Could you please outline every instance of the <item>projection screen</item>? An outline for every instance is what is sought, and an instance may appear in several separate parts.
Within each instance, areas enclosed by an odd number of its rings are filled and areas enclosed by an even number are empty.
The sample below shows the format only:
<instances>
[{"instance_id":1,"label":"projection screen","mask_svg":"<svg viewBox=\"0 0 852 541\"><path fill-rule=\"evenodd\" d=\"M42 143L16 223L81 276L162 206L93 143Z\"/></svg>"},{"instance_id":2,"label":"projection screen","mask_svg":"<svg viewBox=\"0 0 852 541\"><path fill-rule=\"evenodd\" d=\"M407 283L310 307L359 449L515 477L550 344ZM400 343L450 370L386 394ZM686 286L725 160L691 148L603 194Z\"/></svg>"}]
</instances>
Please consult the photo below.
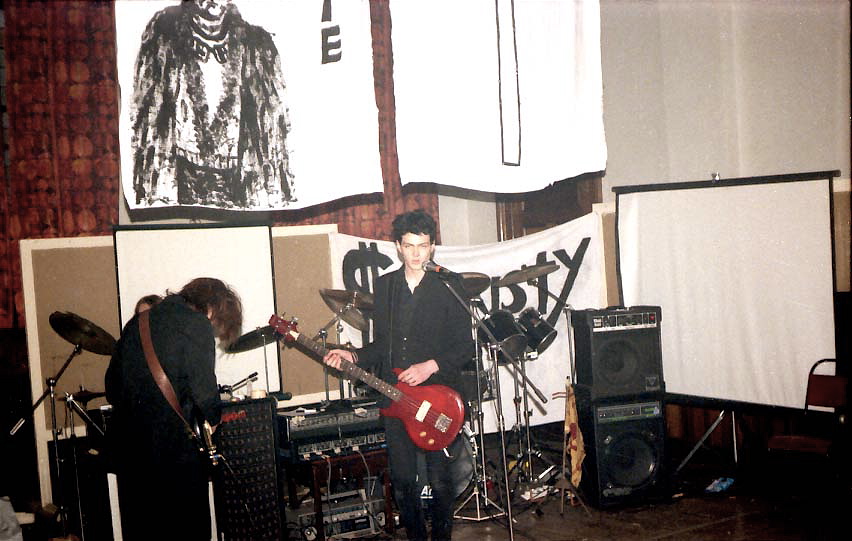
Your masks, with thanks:
<instances>
[{"instance_id":1,"label":"projection screen","mask_svg":"<svg viewBox=\"0 0 852 541\"><path fill-rule=\"evenodd\" d=\"M122 327L132 318L136 301L144 295L178 291L189 280L198 277L214 277L222 280L238 291L243 305L243 333L266 326L271 315L275 313L271 235L269 226L251 226L231 227L218 226L119 228L114 232L121 322ZM257 378L252 388L275 392L281 390L280 364L278 343L273 340L265 346L237 353L224 353L217 347L216 373L219 384L232 386L257 371Z\"/></svg>"},{"instance_id":2,"label":"projection screen","mask_svg":"<svg viewBox=\"0 0 852 541\"><path fill-rule=\"evenodd\" d=\"M807 374L814 361L835 356L831 219L831 172L723 181L615 187L619 277L623 306L656 305L661 307L662 361L667 392L698 397L797 408L803 408Z\"/></svg>"}]
</instances>

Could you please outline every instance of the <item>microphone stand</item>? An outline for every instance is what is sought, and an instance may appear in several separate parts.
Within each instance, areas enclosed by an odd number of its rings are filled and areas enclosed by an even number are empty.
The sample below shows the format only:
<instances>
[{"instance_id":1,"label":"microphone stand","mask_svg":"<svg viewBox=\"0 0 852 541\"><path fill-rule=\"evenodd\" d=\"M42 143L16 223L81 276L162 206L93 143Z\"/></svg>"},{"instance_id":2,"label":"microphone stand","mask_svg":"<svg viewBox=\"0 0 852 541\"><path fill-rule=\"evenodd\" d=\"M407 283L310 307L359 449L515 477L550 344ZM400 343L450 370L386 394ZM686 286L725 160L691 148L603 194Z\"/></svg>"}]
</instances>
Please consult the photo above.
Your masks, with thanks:
<instances>
[{"instance_id":1,"label":"microphone stand","mask_svg":"<svg viewBox=\"0 0 852 541\"><path fill-rule=\"evenodd\" d=\"M255 381L258 375L258 372L253 372L248 376L240 380L236 383L230 386L222 386L227 392L231 393L236 390L246 385L250 381Z\"/></svg>"},{"instance_id":2,"label":"microphone stand","mask_svg":"<svg viewBox=\"0 0 852 541\"><path fill-rule=\"evenodd\" d=\"M495 398L498 402L497 415L498 430L501 441L501 455L503 470L506 501L506 512L510 541L514 541L513 518L511 500L509 493L509 476L507 466L505 431L505 425L502 412L502 403L497 364L496 362L491 364L495 379ZM483 330L494 344L498 344L499 348L507 359L515 365L516 373L524 379L525 384L529 385L543 403L547 403L547 398L517 367L515 358L496 338L490 330L474 312L469 308L468 304L451 285L448 281L444 279L444 284L475 322L477 327ZM457 279L457 283L463 288L463 284ZM446 278L443 274L439 273L439 277ZM448 277L457 278L456 274Z\"/></svg>"}]
</instances>

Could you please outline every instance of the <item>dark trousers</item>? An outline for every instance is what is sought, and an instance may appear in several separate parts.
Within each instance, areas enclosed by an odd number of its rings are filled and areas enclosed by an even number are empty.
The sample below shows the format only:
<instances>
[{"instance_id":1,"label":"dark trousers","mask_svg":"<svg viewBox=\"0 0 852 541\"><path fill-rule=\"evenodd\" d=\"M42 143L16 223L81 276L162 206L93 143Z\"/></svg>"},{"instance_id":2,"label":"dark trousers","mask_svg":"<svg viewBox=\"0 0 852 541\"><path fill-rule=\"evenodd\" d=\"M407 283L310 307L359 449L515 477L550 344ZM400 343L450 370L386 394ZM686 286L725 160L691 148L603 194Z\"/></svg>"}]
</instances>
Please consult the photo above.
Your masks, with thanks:
<instances>
[{"instance_id":1,"label":"dark trousers","mask_svg":"<svg viewBox=\"0 0 852 541\"><path fill-rule=\"evenodd\" d=\"M207 475L203 467L194 463L160 468L153 468L141 466L118 472L117 479L123 538L127 541L149 541L154 539L165 541L209 541L211 535Z\"/></svg>"},{"instance_id":2,"label":"dark trousers","mask_svg":"<svg viewBox=\"0 0 852 541\"><path fill-rule=\"evenodd\" d=\"M384 418L384 422L391 476L395 499L400 512L400 521L405 528L409 540L419 541L428 539L425 517L421 499L421 491L424 480L418 480L418 455L422 454L425 458L427 479L432 491L431 522L432 527L431 536L432 541L442 541L451 539L455 494L453 472L448 458L443 451L424 451L415 446L409 437L401 421L393 418Z\"/></svg>"}]
</instances>

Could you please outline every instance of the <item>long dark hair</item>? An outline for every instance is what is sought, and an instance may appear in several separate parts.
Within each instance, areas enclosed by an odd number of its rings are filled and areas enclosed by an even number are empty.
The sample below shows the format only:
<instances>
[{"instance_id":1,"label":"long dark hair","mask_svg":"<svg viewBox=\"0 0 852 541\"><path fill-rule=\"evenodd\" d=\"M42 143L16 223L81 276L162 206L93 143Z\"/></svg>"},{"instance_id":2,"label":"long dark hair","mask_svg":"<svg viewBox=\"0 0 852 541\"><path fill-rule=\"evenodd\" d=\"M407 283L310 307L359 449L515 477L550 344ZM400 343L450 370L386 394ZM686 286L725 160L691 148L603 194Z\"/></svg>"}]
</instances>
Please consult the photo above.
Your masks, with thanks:
<instances>
[{"instance_id":1,"label":"long dark hair","mask_svg":"<svg viewBox=\"0 0 852 541\"><path fill-rule=\"evenodd\" d=\"M214 278L202 277L191 280L178 293L189 304L202 313L206 314L211 311L211 322L213 326L215 335L219 338L221 347L225 348L240 336L242 325L242 304L239 296L235 291L222 281Z\"/></svg>"}]
</instances>

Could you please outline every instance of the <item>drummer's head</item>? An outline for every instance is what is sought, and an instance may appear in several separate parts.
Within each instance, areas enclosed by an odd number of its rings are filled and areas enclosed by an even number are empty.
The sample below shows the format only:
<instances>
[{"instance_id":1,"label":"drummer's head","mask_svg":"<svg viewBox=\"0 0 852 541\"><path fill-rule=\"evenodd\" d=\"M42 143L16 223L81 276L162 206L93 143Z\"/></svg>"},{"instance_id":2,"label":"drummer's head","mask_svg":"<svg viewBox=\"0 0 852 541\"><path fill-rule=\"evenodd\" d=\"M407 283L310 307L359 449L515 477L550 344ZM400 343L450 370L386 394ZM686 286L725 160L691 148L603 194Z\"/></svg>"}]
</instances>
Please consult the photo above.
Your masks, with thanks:
<instances>
[{"instance_id":1,"label":"drummer's head","mask_svg":"<svg viewBox=\"0 0 852 541\"><path fill-rule=\"evenodd\" d=\"M407 233L418 235L428 235L431 244L435 244L436 234L436 224L433 218L427 213L421 209L408 212L396 216L392 223L393 229L393 240L398 243L401 242L403 236Z\"/></svg>"},{"instance_id":2,"label":"drummer's head","mask_svg":"<svg viewBox=\"0 0 852 541\"><path fill-rule=\"evenodd\" d=\"M138 301L135 306L134 313L138 314L147 310L159 303L162 299L161 295L153 294L142 296Z\"/></svg>"},{"instance_id":3,"label":"drummer's head","mask_svg":"<svg viewBox=\"0 0 852 541\"><path fill-rule=\"evenodd\" d=\"M185 285L178 293L189 304L197 310L207 315L213 326L216 337L220 339L220 347L225 348L240 336L242 325L242 307L239 295L225 283L218 279L203 277L194 279Z\"/></svg>"}]
</instances>

